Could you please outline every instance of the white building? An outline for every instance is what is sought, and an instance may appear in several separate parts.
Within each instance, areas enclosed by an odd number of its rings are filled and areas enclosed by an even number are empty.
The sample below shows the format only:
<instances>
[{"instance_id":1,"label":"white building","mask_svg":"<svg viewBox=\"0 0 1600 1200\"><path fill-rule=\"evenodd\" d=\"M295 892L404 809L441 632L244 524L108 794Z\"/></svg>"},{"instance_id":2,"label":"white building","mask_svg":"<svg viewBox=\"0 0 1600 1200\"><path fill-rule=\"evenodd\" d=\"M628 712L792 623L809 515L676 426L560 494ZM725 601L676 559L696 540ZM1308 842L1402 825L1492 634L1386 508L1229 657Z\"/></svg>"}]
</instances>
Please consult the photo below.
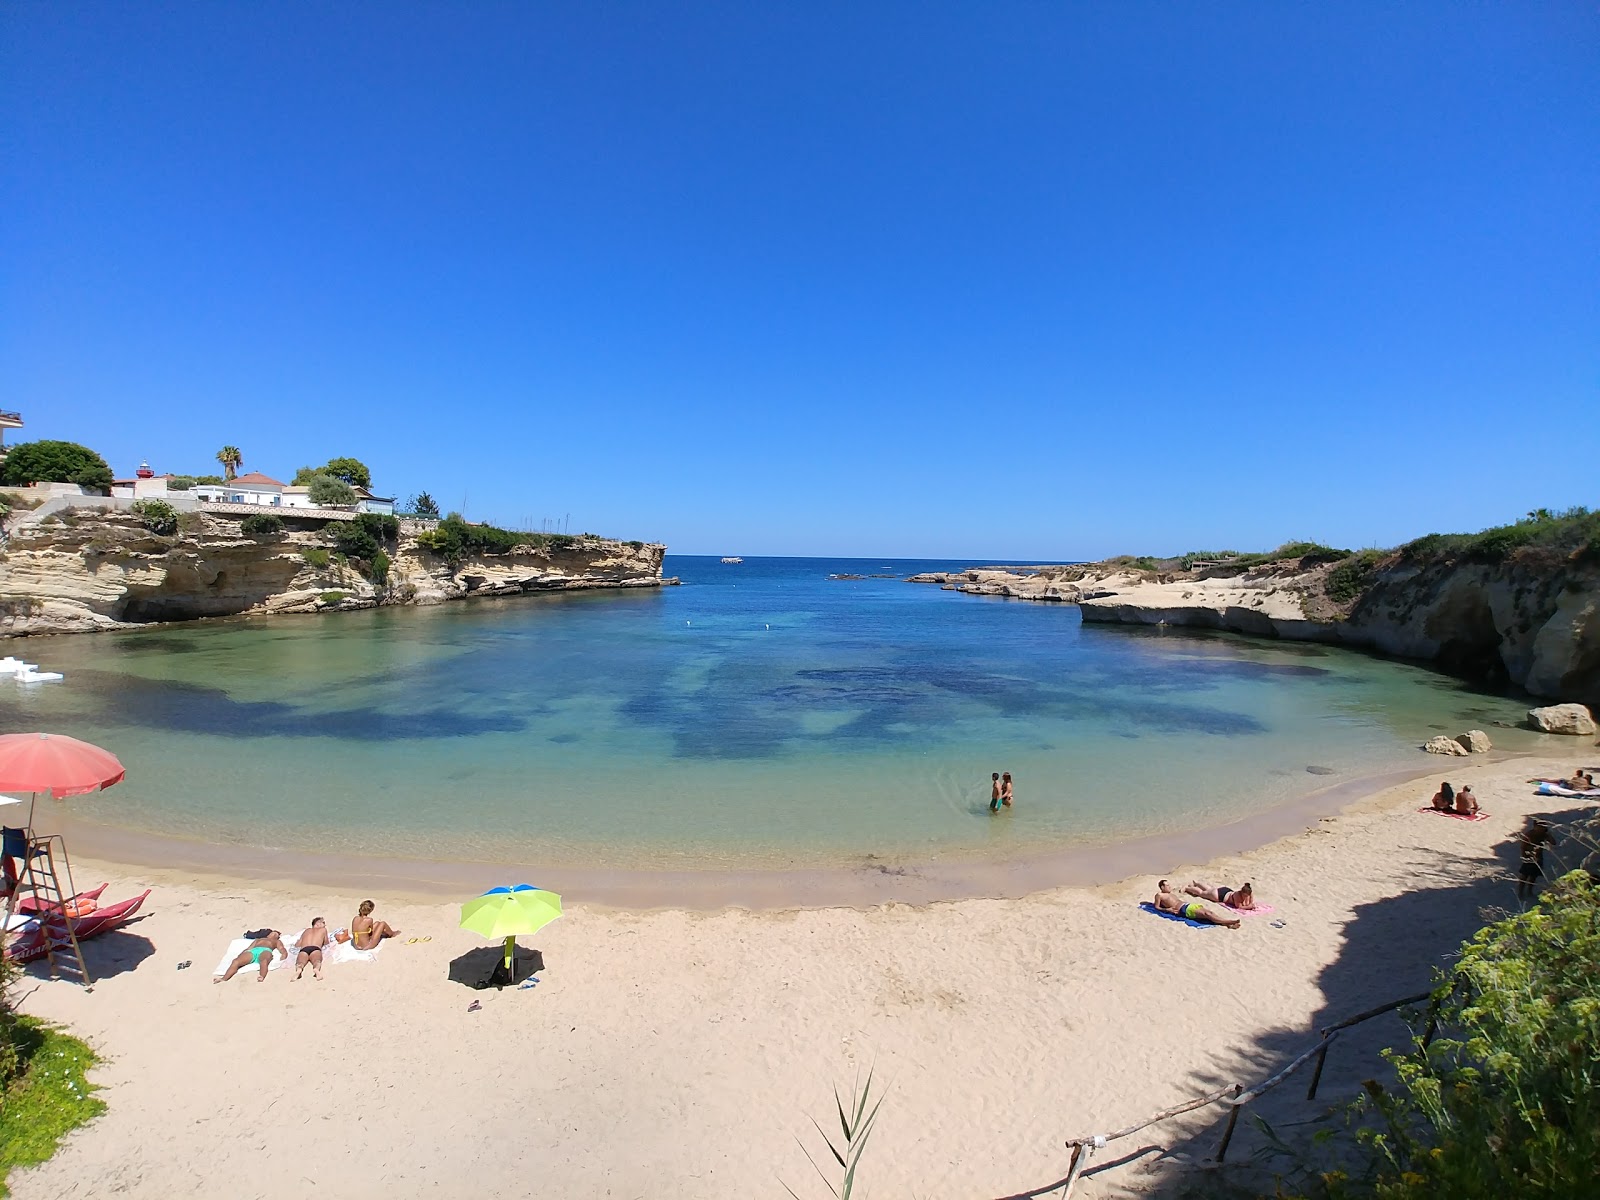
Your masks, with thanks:
<instances>
[{"instance_id":1,"label":"white building","mask_svg":"<svg viewBox=\"0 0 1600 1200\"><path fill-rule=\"evenodd\" d=\"M376 496L367 489L360 487L355 487L357 502L356 508L358 512L367 512L385 515L392 515L394 510L395 497L387 498Z\"/></svg>"},{"instance_id":2,"label":"white building","mask_svg":"<svg viewBox=\"0 0 1600 1200\"><path fill-rule=\"evenodd\" d=\"M137 498L167 498L169 491L168 482L170 475L156 476L146 461L142 462L132 479L114 479L111 489L112 497Z\"/></svg>"},{"instance_id":3,"label":"white building","mask_svg":"<svg viewBox=\"0 0 1600 1200\"><path fill-rule=\"evenodd\" d=\"M189 491L197 500L216 503L253 504L281 508L286 485L259 472L251 472L221 484L196 484Z\"/></svg>"}]
</instances>

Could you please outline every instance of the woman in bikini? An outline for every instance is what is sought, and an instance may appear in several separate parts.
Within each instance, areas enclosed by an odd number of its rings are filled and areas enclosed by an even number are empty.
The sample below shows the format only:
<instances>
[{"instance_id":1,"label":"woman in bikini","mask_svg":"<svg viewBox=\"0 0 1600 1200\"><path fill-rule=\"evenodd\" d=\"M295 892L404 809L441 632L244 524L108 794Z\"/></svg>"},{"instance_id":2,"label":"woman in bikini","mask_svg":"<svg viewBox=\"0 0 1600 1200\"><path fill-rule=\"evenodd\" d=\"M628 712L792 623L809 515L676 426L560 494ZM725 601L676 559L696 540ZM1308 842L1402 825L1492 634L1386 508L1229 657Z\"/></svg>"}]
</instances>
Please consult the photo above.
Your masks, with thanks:
<instances>
[{"instance_id":1,"label":"woman in bikini","mask_svg":"<svg viewBox=\"0 0 1600 1200\"><path fill-rule=\"evenodd\" d=\"M1013 785L1010 771L1002 774L1001 795L1001 804L1005 807L1011 807L1013 800Z\"/></svg>"},{"instance_id":2,"label":"woman in bikini","mask_svg":"<svg viewBox=\"0 0 1600 1200\"><path fill-rule=\"evenodd\" d=\"M1434 809L1445 812L1453 811L1455 802L1455 792L1451 784L1447 781L1441 784L1440 790L1436 793L1431 802Z\"/></svg>"},{"instance_id":3,"label":"woman in bikini","mask_svg":"<svg viewBox=\"0 0 1600 1200\"><path fill-rule=\"evenodd\" d=\"M394 929L382 920L374 920L371 915L375 908L375 902L369 899L361 902L356 918L352 921L350 929L352 942L357 950L368 951L376 948L383 939L400 936L401 931Z\"/></svg>"},{"instance_id":4,"label":"woman in bikini","mask_svg":"<svg viewBox=\"0 0 1600 1200\"><path fill-rule=\"evenodd\" d=\"M287 961L288 957L286 948L282 944L280 932L272 929L267 936L256 939L232 961L224 974L214 978L214 983L228 982L244 965L255 964L259 966L258 982L265 982L274 952Z\"/></svg>"},{"instance_id":5,"label":"woman in bikini","mask_svg":"<svg viewBox=\"0 0 1600 1200\"><path fill-rule=\"evenodd\" d=\"M1198 901L1184 901L1180 895L1171 891L1167 880L1160 880L1153 904L1157 910L1202 923L1214 924L1236 929L1241 926L1240 918L1220 916Z\"/></svg>"},{"instance_id":6,"label":"woman in bikini","mask_svg":"<svg viewBox=\"0 0 1600 1200\"><path fill-rule=\"evenodd\" d=\"M1248 882L1235 889L1224 886L1210 887L1193 881L1183 890L1186 894L1217 903L1236 910L1251 910L1255 908L1252 884Z\"/></svg>"}]
</instances>

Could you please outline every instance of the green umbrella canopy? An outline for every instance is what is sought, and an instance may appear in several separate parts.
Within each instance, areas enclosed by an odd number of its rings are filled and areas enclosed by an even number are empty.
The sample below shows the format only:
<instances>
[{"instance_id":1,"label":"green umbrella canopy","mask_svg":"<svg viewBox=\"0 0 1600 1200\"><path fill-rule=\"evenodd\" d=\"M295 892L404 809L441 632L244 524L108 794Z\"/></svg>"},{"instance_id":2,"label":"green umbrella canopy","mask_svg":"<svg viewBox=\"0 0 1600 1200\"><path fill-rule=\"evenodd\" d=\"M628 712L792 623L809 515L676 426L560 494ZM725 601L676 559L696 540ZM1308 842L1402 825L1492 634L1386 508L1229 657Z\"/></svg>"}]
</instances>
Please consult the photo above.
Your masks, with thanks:
<instances>
[{"instance_id":1,"label":"green umbrella canopy","mask_svg":"<svg viewBox=\"0 0 1600 1200\"><path fill-rule=\"evenodd\" d=\"M507 938L534 933L562 915L560 895L524 884L511 887L497 887L462 905L460 927L490 938Z\"/></svg>"}]
</instances>

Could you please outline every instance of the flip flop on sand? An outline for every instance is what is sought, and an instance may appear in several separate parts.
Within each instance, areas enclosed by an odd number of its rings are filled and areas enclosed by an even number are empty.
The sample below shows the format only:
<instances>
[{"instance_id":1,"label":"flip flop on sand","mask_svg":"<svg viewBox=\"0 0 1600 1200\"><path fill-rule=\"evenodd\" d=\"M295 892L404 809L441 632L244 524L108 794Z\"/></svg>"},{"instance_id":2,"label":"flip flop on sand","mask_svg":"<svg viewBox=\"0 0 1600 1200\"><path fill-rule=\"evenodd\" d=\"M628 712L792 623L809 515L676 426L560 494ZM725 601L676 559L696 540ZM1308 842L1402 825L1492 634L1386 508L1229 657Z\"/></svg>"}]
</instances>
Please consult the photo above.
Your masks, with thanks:
<instances>
[{"instance_id":1,"label":"flip flop on sand","mask_svg":"<svg viewBox=\"0 0 1600 1200\"><path fill-rule=\"evenodd\" d=\"M477 1000L473 1000L467 1008L468 1013L473 1012L480 1011L482 1008L481 1002Z\"/></svg>"}]
</instances>

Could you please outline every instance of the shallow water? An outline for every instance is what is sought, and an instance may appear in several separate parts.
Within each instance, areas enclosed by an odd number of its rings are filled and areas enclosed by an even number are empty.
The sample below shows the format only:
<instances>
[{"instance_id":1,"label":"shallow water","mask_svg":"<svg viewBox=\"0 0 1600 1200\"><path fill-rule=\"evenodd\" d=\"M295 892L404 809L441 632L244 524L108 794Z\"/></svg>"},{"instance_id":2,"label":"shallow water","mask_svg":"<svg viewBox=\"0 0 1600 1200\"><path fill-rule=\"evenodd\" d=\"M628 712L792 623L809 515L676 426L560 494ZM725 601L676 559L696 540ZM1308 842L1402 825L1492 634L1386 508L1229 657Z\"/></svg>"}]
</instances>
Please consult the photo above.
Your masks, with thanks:
<instances>
[{"instance_id":1,"label":"shallow water","mask_svg":"<svg viewBox=\"0 0 1600 1200\"><path fill-rule=\"evenodd\" d=\"M8 730L43 728L95 741L120 755L129 779L102 795L68 800L76 816L145 831L265 847L416 857L593 865L707 867L845 864L864 858L1001 857L1207 826L1265 809L1352 775L1425 763L1415 747L1433 733L1481 726L1508 750L1537 737L1510 728L1526 707L1417 668L1326 647L1081 623L1076 607L964 596L902 581L908 573L969 565L899 560L748 559L743 565L672 555L665 566L685 587L568 594L341 614L199 623L131 633L12 641L0 649L68 674L62 684L0 684L0 719ZM989 774L1012 771L1018 803L997 818L988 812ZM895 579L829 580L829 574L893 572Z\"/></svg>"}]
</instances>

